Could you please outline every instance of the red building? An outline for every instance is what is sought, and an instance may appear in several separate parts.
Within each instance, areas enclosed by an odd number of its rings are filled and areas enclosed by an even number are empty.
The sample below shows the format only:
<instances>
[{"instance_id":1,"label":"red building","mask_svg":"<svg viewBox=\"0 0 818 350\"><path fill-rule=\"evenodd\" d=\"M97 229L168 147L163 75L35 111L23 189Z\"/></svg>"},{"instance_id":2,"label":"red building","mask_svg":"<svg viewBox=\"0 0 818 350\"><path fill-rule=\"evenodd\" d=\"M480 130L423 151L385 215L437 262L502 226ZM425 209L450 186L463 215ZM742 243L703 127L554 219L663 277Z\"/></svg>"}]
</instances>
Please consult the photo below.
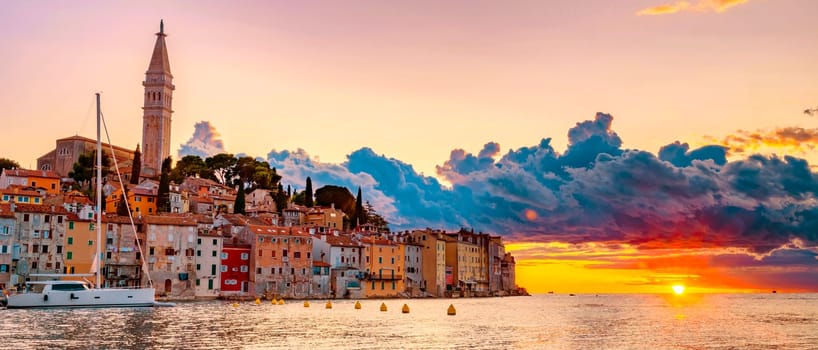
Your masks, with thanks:
<instances>
[{"instance_id":1,"label":"red building","mask_svg":"<svg viewBox=\"0 0 818 350\"><path fill-rule=\"evenodd\" d=\"M225 242L221 254L221 297L238 296L244 296L249 295L250 285L250 259L251 245L234 242Z\"/></svg>"}]
</instances>

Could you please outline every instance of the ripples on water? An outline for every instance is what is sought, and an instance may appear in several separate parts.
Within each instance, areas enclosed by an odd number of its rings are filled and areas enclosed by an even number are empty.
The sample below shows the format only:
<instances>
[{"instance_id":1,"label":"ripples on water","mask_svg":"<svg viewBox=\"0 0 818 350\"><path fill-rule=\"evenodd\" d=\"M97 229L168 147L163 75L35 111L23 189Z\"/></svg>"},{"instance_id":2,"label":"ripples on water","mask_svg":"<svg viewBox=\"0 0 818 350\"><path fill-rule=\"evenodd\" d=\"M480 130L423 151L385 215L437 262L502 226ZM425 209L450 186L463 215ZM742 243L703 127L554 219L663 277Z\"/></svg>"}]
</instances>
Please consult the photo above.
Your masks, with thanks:
<instances>
[{"instance_id":1,"label":"ripples on water","mask_svg":"<svg viewBox=\"0 0 818 350\"><path fill-rule=\"evenodd\" d=\"M325 309L325 301L313 301L308 309L296 301L283 305L245 303L236 308L225 302L205 302L183 303L174 308L142 308L35 310L0 310L0 332L4 348L23 349L68 348L102 348L263 349L271 348L304 349L348 348L361 349L403 348L498 349L514 348L553 349L818 349L818 294L785 295L685 295L680 297L659 295L541 295L530 297L464 299L362 300L362 310L354 310L354 301L334 301L332 309ZM457 316L446 316L446 309L451 302L457 307ZM405 302L411 307L410 314L401 314L400 309ZM385 302L390 311L379 312L380 302Z\"/></svg>"}]
</instances>

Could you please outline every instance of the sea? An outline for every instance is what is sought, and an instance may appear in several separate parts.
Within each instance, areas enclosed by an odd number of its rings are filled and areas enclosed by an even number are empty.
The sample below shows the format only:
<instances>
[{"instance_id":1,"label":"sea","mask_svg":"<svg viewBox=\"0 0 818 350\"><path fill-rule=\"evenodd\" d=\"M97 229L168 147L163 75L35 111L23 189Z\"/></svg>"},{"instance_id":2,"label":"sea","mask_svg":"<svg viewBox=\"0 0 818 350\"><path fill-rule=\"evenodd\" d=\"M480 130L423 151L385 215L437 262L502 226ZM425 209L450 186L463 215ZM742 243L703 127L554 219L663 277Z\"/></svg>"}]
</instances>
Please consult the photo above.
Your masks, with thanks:
<instances>
[{"instance_id":1,"label":"sea","mask_svg":"<svg viewBox=\"0 0 818 350\"><path fill-rule=\"evenodd\" d=\"M303 301L288 301L283 305L274 305L269 301L243 301L236 305L227 301L187 302L171 307L141 308L9 310L0 310L0 347L12 349L386 349L818 349L818 294L707 294L703 295L565 294L495 298L361 300L361 309L355 309L355 300L334 300L328 309L326 300L311 300L306 308ZM446 315L449 305L454 306L457 315ZM404 305L408 306L410 313L401 313ZM388 310L379 310L383 303Z\"/></svg>"}]
</instances>

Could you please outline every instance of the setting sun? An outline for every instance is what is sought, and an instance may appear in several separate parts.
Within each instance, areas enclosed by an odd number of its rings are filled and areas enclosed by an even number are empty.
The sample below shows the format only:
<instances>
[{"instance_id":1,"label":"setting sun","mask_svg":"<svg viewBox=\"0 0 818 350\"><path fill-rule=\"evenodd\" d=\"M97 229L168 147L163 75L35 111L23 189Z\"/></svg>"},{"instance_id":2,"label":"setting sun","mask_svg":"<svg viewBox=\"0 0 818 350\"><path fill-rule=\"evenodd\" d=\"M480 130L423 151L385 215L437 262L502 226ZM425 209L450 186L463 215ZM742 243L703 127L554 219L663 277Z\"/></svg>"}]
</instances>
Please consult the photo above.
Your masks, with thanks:
<instances>
[{"instance_id":1,"label":"setting sun","mask_svg":"<svg viewBox=\"0 0 818 350\"><path fill-rule=\"evenodd\" d=\"M684 293L685 287L686 286L680 285L673 285L672 287L673 291L676 295L680 295Z\"/></svg>"}]
</instances>

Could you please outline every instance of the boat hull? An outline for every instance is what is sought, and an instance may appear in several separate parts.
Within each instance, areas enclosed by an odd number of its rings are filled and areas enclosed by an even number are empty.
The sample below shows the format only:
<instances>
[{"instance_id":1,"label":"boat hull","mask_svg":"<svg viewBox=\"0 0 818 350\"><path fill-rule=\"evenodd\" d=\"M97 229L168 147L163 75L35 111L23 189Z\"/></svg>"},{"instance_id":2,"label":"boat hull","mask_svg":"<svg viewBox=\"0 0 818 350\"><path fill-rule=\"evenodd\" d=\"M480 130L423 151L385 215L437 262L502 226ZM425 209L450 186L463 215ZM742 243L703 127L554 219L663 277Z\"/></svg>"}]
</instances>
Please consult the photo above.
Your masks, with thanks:
<instances>
[{"instance_id":1,"label":"boat hull","mask_svg":"<svg viewBox=\"0 0 818 350\"><path fill-rule=\"evenodd\" d=\"M138 289L94 289L75 291L46 291L42 293L29 293L9 295L7 301L7 308L11 309L18 308L39 308L106 307L149 307L154 306L155 288L140 288Z\"/></svg>"}]
</instances>

